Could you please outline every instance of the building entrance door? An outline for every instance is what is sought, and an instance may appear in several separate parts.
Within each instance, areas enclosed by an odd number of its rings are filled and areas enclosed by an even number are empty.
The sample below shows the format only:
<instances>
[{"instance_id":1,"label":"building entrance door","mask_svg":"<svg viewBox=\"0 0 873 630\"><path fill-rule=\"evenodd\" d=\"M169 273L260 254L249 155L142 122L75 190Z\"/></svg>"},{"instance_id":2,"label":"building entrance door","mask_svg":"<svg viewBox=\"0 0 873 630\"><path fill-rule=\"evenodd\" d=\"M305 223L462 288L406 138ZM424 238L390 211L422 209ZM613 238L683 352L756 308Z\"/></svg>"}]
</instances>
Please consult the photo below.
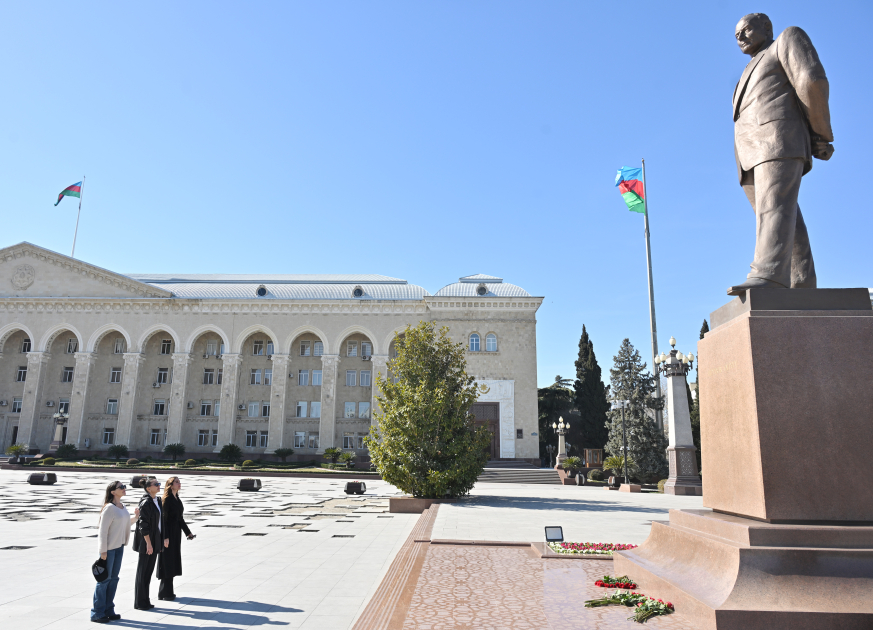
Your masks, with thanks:
<instances>
[{"instance_id":1,"label":"building entrance door","mask_svg":"<svg viewBox=\"0 0 873 630\"><path fill-rule=\"evenodd\" d=\"M499 404L500 403L474 403L471 409L475 419L476 426L486 426L492 434L491 441L488 451L489 459L497 460L500 456Z\"/></svg>"}]
</instances>

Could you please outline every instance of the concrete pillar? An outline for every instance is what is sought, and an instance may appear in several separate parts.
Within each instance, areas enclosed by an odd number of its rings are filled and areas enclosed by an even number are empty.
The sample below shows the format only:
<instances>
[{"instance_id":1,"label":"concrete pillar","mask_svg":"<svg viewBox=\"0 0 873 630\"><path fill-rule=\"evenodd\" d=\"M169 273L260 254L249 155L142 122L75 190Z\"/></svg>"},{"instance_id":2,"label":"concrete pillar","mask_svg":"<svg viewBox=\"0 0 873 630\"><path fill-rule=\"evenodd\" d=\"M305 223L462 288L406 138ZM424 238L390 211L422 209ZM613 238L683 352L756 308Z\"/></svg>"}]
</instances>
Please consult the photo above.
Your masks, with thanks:
<instances>
[{"instance_id":1,"label":"concrete pillar","mask_svg":"<svg viewBox=\"0 0 873 630\"><path fill-rule=\"evenodd\" d=\"M336 389L339 355L322 355L322 362L321 412L319 434L320 444L319 453L326 448L334 447L336 439L335 433L336 417Z\"/></svg>"},{"instance_id":2,"label":"concrete pillar","mask_svg":"<svg viewBox=\"0 0 873 630\"><path fill-rule=\"evenodd\" d=\"M233 443L235 432L236 418L239 413L237 409L239 371L242 360L242 354L222 354L223 368L221 395L221 406L219 419L218 440L213 452L218 453L225 444Z\"/></svg>"},{"instance_id":3,"label":"concrete pillar","mask_svg":"<svg viewBox=\"0 0 873 630\"><path fill-rule=\"evenodd\" d=\"M22 407L19 419L18 443L27 444L31 450L40 450L37 441L40 408L39 407L42 391L42 387L45 376L45 366L50 358L50 352L27 352L27 373L22 400Z\"/></svg>"},{"instance_id":4,"label":"concrete pillar","mask_svg":"<svg viewBox=\"0 0 873 630\"><path fill-rule=\"evenodd\" d=\"M270 400L269 437L267 453L273 453L276 449L285 447L284 437L286 398L286 388L288 376L288 367L291 361L289 355L273 354L272 359L272 379Z\"/></svg>"},{"instance_id":5,"label":"concrete pillar","mask_svg":"<svg viewBox=\"0 0 873 630\"><path fill-rule=\"evenodd\" d=\"M168 402L168 415L167 444L180 443L182 439L181 435L184 422L187 412L187 405L186 394L189 366L193 358L190 353L173 353L173 360L174 364L170 398Z\"/></svg>"},{"instance_id":6,"label":"concrete pillar","mask_svg":"<svg viewBox=\"0 0 873 630\"><path fill-rule=\"evenodd\" d=\"M667 388L668 408L670 421L668 430L669 444L667 451L669 467L669 476L664 488L665 494L684 495L702 495L702 482L698 473L699 469L696 451L693 441L686 385L685 365L677 358L677 350L672 350L664 368L668 383Z\"/></svg>"},{"instance_id":7,"label":"concrete pillar","mask_svg":"<svg viewBox=\"0 0 873 630\"><path fill-rule=\"evenodd\" d=\"M377 409L377 398L380 394L376 382L378 373L382 375L382 377L387 378L388 374L387 364L389 360L388 355L373 355L371 359L372 365L371 381L372 387L371 399L370 420L371 426L375 426L375 416Z\"/></svg>"},{"instance_id":8,"label":"concrete pillar","mask_svg":"<svg viewBox=\"0 0 873 630\"><path fill-rule=\"evenodd\" d=\"M96 353L75 352L75 368L68 424L67 443L74 444L78 449L83 447L82 427L86 410L90 370L96 358Z\"/></svg>"},{"instance_id":9,"label":"concrete pillar","mask_svg":"<svg viewBox=\"0 0 873 630\"><path fill-rule=\"evenodd\" d=\"M116 431L116 443L126 445L133 451L137 445L132 444L132 430L135 417L136 404L141 366L144 362L145 355L138 353L124 353L124 367L122 380L121 397L119 401L117 426Z\"/></svg>"}]
</instances>

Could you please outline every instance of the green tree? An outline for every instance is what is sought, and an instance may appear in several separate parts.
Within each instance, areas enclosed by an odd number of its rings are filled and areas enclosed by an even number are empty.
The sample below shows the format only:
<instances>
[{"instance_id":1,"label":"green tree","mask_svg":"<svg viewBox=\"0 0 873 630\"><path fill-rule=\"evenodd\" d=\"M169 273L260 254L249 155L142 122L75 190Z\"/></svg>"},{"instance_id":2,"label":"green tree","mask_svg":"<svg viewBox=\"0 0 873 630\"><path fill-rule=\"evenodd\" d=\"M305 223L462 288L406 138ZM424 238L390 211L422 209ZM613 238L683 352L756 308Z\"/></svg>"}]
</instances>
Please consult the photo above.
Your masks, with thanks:
<instances>
[{"instance_id":1,"label":"green tree","mask_svg":"<svg viewBox=\"0 0 873 630\"><path fill-rule=\"evenodd\" d=\"M446 327L437 330L433 323L423 322L414 327L408 326L402 334L394 336L398 355L389 362L388 368L394 378L377 377L381 412L375 415L377 425L372 427L366 441L372 461L385 481L416 497L434 498L465 495L473 487L487 460L487 452L492 436L486 427L476 428L470 409L478 396L474 378L466 373L465 344L451 341Z\"/></svg>"},{"instance_id":2,"label":"green tree","mask_svg":"<svg viewBox=\"0 0 873 630\"><path fill-rule=\"evenodd\" d=\"M328 458L332 464L336 464L339 458L342 453L342 449L335 447L329 447L324 450L324 456Z\"/></svg>"},{"instance_id":3,"label":"green tree","mask_svg":"<svg viewBox=\"0 0 873 630\"><path fill-rule=\"evenodd\" d=\"M277 448L274 452L276 456L280 458L283 463L285 464L286 458L294 454L294 449L290 448L286 448Z\"/></svg>"},{"instance_id":4,"label":"green tree","mask_svg":"<svg viewBox=\"0 0 873 630\"><path fill-rule=\"evenodd\" d=\"M624 410L629 458L635 462L638 475L643 480L665 478L668 473L666 453L668 441L663 432L657 428L652 412L663 408L663 399L654 397L655 387L654 377L646 369L646 364L642 362L640 355L628 339L624 339L618 353L614 358L615 366L610 370L611 390L614 399L631 401L628 407ZM623 456L621 411L617 409L609 412L609 436L606 449L612 455Z\"/></svg>"},{"instance_id":5,"label":"green tree","mask_svg":"<svg viewBox=\"0 0 873 630\"><path fill-rule=\"evenodd\" d=\"M698 450L698 459L702 467L700 432L700 404L701 396L699 376L700 361L698 355L696 363L696 398L690 406L690 413L692 432L694 443ZM707 332L710 330L707 320L704 318L698 339L702 340Z\"/></svg>"},{"instance_id":6,"label":"green tree","mask_svg":"<svg viewBox=\"0 0 873 630\"><path fill-rule=\"evenodd\" d=\"M576 380L574 384L575 398L575 408L579 416L579 438L570 441L584 448L603 449L609 437L607 425L608 419L607 414L610 408L609 398L609 387L603 383L601 369L597 361L592 342L583 323L583 329L579 344L578 358L575 363L576 371ZM571 435L575 430L571 425Z\"/></svg>"},{"instance_id":7,"label":"green tree","mask_svg":"<svg viewBox=\"0 0 873 630\"><path fill-rule=\"evenodd\" d=\"M111 457L114 457L118 462L122 457L127 458L129 454L129 450L127 445L121 444L114 444L108 448L107 454Z\"/></svg>"},{"instance_id":8,"label":"green tree","mask_svg":"<svg viewBox=\"0 0 873 630\"><path fill-rule=\"evenodd\" d=\"M56 453L56 457L64 459L71 459L76 457L78 453L78 450L75 444L62 444L57 448Z\"/></svg>"},{"instance_id":9,"label":"green tree","mask_svg":"<svg viewBox=\"0 0 873 630\"><path fill-rule=\"evenodd\" d=\"M186 451L185 445L181 443L172 443L165 445L163 451L164 453L172 456L172 460L176 461L178 456L184 455Z\"/></svg>"},{"instance_id":10,"label":"green tree","mask_svg":"<svg viewBox=\"0 0 873 630\"><path fill-rule=\"evenodd\" d=\"M579 426L578 418L570 418L573 411L573 393L570 387L571 381L558 375L552 385L538 389L538 432L540 457L547 460L550 454L545 450L548 443L557 446L557 434L551 426L561 417L571 421L571 428ZM573 439L567 439L572 443Z\"/></svg>"},{"instance_id":11,"label":"green tree","mask_svg":"<svg viewBox=\"0 0 873 630\"><path fill-rule=\"evenodd\" d=\"M5 454L14 457L21 457L27 455L29 451L29 447L28 444L17 443L10 446L5 450Z\"/></svg>"},{"instance_id":12,"label":"green tree","mask_svg":"<svg viewBox=\"0 0 873 630\"><path fill-rule=\"evenodd\" d=\"M220 459L224 461L234 461L232 462L240 461L242 457L242 453L241 449L237 444L229 443L221 447L219 454Z\"/></svg>"}]
</instances>

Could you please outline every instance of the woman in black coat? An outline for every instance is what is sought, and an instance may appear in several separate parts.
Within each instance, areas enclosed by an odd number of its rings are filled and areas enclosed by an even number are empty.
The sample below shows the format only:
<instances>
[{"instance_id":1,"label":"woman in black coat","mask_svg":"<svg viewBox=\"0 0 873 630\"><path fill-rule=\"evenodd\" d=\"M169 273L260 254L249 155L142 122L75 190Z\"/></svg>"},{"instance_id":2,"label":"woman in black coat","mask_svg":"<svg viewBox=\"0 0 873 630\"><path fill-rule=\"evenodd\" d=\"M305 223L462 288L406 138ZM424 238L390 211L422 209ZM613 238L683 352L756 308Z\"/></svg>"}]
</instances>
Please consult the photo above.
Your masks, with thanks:
<instances>
[{"instance_id":1,"label":"woman in black coat","mask_svg":"<svg viewBox=\"0 0 873 630\"><path fill-rule=\"evenodd\" d=\"M157 496L161 485L157 480L145 478L139 482L146 492L139 502L139 515L134 536L133 550L139 553L135 584L135 608L139 610L148 610L155 607L150 602L149 591L150 583L158 555L162 550L161 540L162 518L161 498Z\"/></svg>"},{"instance_id":2,"label":"woman in black coat","mask_svg":"<svg viewBox=\"0 0 873 630\"><path fill-rule=\"evenodd\" d=\"M159 559L157 575L161 579L158 595L160 600L174 600L176 596L174 592L173 581L174 577L182 575L181 554L181 540L183 531L189 541L195 537L190 531L184 519L184 507L177 494L181 488L181 481L177 476L171 476L166 483L163 496L163 543L164 549Z\"/></svg>"}]
</instances>

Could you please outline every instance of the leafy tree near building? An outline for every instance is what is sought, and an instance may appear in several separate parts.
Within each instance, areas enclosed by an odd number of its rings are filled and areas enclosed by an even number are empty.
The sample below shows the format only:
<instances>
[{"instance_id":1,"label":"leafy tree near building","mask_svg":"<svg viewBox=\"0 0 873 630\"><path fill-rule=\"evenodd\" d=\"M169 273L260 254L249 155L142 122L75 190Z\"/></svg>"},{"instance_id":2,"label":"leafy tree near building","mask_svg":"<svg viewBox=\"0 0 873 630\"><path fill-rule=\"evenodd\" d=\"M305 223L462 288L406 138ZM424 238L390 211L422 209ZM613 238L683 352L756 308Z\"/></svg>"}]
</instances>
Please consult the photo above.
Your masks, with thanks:
<instances>
[{"instance_id":1,"label":"leafy tree near building","mask_svg":"<svg viewBox=\"0 0 873 630\"><path fill-rule=\"evenodd\" d=\"M287 458L288 457L294 454L294 449L282 447L275 449L274 454L281 459L282 462L285 463Z\"/></svg>"},{"instance_id":2,"label":"leafy tree near building","mask_svg":"<svg viewBox=\"0 0 873 630\"><path fill-rule=\"evenodd\" d=\"M578 433L579 422L573 408L573 392L570 388L572 382L568 379L563 379L559 374L552 385L538 389L538 420L539 454L542 459L546 460L550 458L545 446L549 444L556 446L558 441L556 433L552 427L561 417L571 421L571 431L575 428ZM574 444L572 432L566 441Z\"/></svg>"},{"instance_id":3,"label":"leafy tree near building","mask_svg":"<svg viewBox=\"0 0 873 630\"><path fill-rule=\"evenodd\" d=\"M231 443L223 445L219 453L219 458L224 461L231 461L235 462L241 460L242 456L242 450L238 445Z\"/></svg>"},{"instance_id":4,"label":"leafy tree near building","mask_svg":"<svg viewBox=\"0 0 873 630\"><path fill-rule=\"evenodd\" d=\"M603 383L601 369L597 361L592 342L583 323L583 329L579 344L578 358L575 363L576 371L576 380L574 384L574 397L575 407L580 419L580 435L578 442L582 448L590 448L603 449L608 440L607 413L610 409L609 396L609 387Z\"/></svg>"},{"instance_id":5,"label":"leafy tree near building","mask_svg":"<svg viewBox=\"0 0 873 630\"><path fill-rule=\"evenodd\" d=\"M110 457L114 457L118 462L122 457L127 458L129 454L129 450L126 444L115 444L108 447L107 453Z\"/></svg>"},{"instance_id":6,"label":"leafy tree near building","mask_svg":"<svg viewBox=\"0 0 873 630\"><path fill-rule=\"evenodd\" d=\"M163 451L164 453L172 456L172 461L177 461L178 457L185 454L186 448L183 443L173 443L165 445Z\"/></svg>"},{"instance_id":7,"label":"leafy tree near building","mask_svg":"<svg viewBox=\"0 0 873 630\"><path fill-rule=\"evenodd\" d=\"M614 358L615 366L610 371L612 397L616 400L627 400L631 402L624 411L629 458L635 462L638 476L641 480L662 479L668 475L666 451L668 445L667 437L656 425L653 412L663 408L664 400L654 397L655 383L652 374L646 370L646 364L641 361L641 356L628 339L624 339L618 353ZM611 455L623 456L622 417L620 410L609 411L609 435L606 449Z\"/></svg>"},{"instance_id":8,"label":"leafy tree near building","mask_svg":"<svg viewBox=\"0 0 873 630\"><path fill-rule=\"evenodd\" d=\"M365 440L372 461L384 480L414 497L433 498L464 495L470 491L484 468L492 436L488 428L475 426L471 408L478 396L475 381L466 371L465 345L451 341L446 327L437 330L432 322L421 322L415 327L409 326L394 338L398 355L388 363L388 368L394 378L389 379L380 373L375 380L381 394L378 399L381 411L375 415L376 423Z\"/></svg>"}]
</instances>

